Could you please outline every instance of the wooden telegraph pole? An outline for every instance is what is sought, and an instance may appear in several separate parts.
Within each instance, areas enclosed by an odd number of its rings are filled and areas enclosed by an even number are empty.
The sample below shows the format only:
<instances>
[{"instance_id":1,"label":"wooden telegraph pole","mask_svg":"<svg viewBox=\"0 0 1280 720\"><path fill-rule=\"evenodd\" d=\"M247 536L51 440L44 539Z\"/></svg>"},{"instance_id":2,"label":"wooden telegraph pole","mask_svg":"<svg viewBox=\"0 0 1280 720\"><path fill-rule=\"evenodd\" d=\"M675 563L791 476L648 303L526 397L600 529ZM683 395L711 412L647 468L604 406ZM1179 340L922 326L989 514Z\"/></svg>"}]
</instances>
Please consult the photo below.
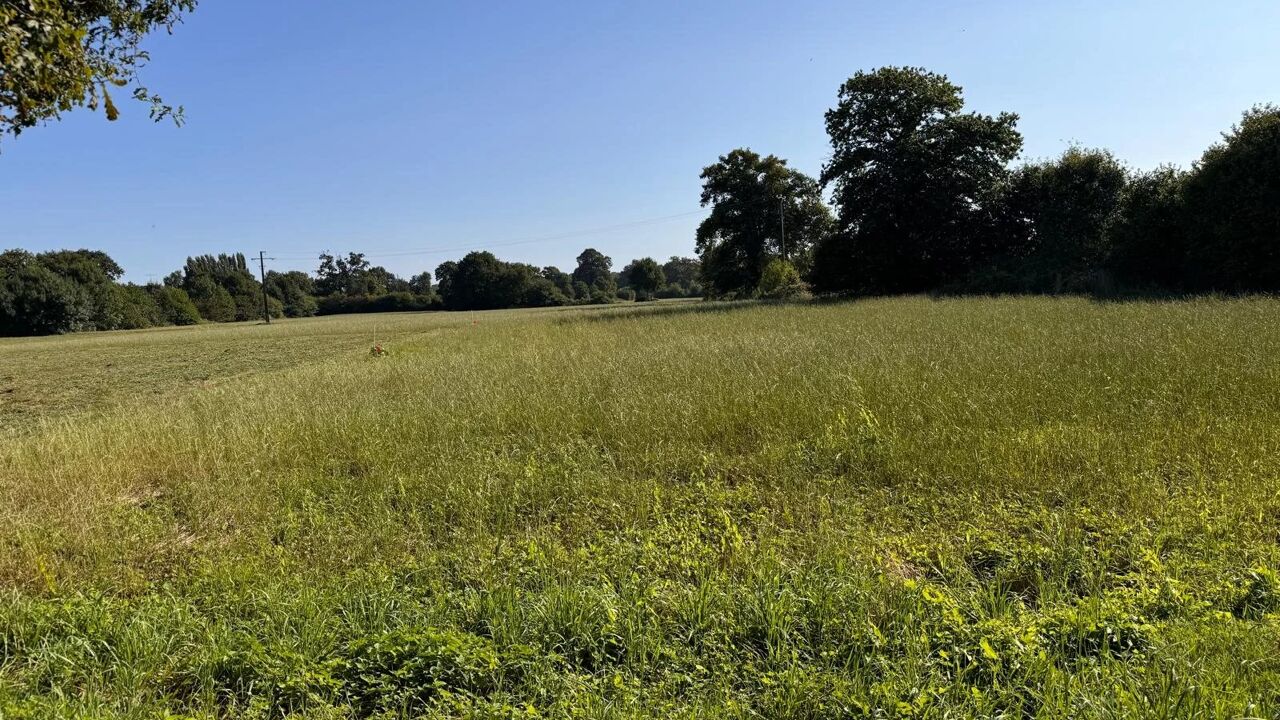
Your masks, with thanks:
<instances>
[{"instance_id":1,"label":"wooden telegraph pole","mask_svg":"<svg viewBox=\"0 0 1280 720\"><path fill-rule=\"evenodd\" d=\"M262 302L263 316L266 323L270 325L270 318L267 291L265 281L265 252L260 250L259 255L261 284L262 288Z\"/></svg>"}]
</instances>

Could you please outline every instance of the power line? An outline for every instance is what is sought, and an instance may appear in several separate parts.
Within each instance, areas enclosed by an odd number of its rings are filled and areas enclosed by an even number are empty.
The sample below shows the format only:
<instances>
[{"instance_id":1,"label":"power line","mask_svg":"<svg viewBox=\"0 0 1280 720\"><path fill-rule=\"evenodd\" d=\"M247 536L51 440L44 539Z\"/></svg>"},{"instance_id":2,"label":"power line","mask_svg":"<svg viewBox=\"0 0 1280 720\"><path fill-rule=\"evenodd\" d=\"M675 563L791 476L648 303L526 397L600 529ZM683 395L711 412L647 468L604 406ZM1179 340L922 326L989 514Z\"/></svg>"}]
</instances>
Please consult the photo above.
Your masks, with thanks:
<instances>
[{"instance_id":1,"label":"power line","mask_svg":"<svg viewBox=\"0 0 1280 720\"><path fill-rule=\"evenodd\" d=\"M705 213L704 209L599 227L500 242L479 242L465 245L365 254L366 258L372 259L421 255L441 254L473 250L478 247L489 248L496 248L539 243L584 236L595 235L625 229L648 226ZM307 255L276 255L280 259L315 259L321 252Z\"/></svg>"},{"instance_id":2,"label":"power line","mask_svg":"<svg viewBox=\"0 0 1280 720\"><path fill-rule=\"evenodd\" d=\"M707 213L708 208L701 208L696 210L592 228L498 242L480 242L449 247L428 248L364 254L366 259L376 259L428 255L435 255L469 251L480 249L501 248L595 235L621 230L653 225ZM308 254L296 253L279 253L272 259L287 260L313 260L329 250L320 250ZM775 198L769 197L744 203L736 200L732 204L740 208L754 206L773 205ZM783 207L781 214L785 215L785 197L776 199ZM785 216L782 233L785 248Z\"/></svg>"}]
</instances>

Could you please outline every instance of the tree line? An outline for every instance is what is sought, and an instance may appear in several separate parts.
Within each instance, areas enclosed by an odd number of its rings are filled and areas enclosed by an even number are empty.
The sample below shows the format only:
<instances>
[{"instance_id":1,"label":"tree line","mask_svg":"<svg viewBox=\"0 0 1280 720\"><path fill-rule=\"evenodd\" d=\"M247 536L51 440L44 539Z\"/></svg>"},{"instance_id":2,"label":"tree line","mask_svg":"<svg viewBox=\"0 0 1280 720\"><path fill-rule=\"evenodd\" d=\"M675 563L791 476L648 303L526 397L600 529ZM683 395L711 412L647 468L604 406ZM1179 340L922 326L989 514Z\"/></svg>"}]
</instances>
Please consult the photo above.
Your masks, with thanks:
<instances>
[{"instance_id":1,"label":"tree line","mask_svg":"<svg viewBox=\"0 0 1280 720\"><path fill-rule=\"evenodd\" d=\"M991 293L1131 293L1274 292L1280 289L1280 108L1266 104L1252 108L1188 170L1167 165L1146 171L1130 169L1107 150L1072 147L1056 158L1013 166L1024 144L1013 112L988 115L964 111L962 89L941 75L919 68L888 67L856 74L840 87L837 104L825 116L832 152L818 179L792 169L779 157L736 148L702 171L702 204L711 210L695 236L706 294L719 297L786 296L809 291L855 295L930 292Z\"/></svg>"},{"instance_id":2,"label":"tree line","mask_svg":"<svg viewBox=\"0 0 1280 720\"><path fill-rule=\"evenodd\" d=\"M266 312L275 317L400 310L468 310L601 303L662 297L792 297L805 294L976 293L1235 293L1280 291L1280 107L1254 106L1187 170L1168 165L1145 171L1129 168L1107 150L1072 146L1057 158L1014 165L1024 145L1014 112L987 115L965 111L962 90L945 76L921 68L887 67L856 74L842 85L825 121L833 152L816 179L790 167L784 159L743 148L732 150L702 170L701 204L710 211L695 233L696 258L637 259L615 272L611 259L590 247L579 255L573 271L502 261L489 252L475 252L404 280L359 253L320 256L317 272L270 272L265 276ZM21 335L261 318L264 288L240 254L194 257L160 284L120 284L121 268L103 252L86 250L33 253L11 250L0 254L0 335Z\"/></svg>"},{"instance_id":3,"label":"tree line","mask_svg":"<svg viewBox=\"0 0 1280 720\"><path fill-rule=\"evenodd\" d=\"M645 257L614 271L612 259L589 247L578 256L574 271L502 261L489 252L475 252L405 279L369 261L363 253L321 254L315 275L300 271L266 272L264 286L241 253L188 257L184 266L157 283L141 285L119 282L124 270L107 254L96 250L63 250L39 253L11 249L0 254L0 336L36 335L262 319L265 311L275 318L347 313L438 310L471 310L604 303L702 295L699 260L674 256L664 263Z\"/></svg>"}]
</instances>

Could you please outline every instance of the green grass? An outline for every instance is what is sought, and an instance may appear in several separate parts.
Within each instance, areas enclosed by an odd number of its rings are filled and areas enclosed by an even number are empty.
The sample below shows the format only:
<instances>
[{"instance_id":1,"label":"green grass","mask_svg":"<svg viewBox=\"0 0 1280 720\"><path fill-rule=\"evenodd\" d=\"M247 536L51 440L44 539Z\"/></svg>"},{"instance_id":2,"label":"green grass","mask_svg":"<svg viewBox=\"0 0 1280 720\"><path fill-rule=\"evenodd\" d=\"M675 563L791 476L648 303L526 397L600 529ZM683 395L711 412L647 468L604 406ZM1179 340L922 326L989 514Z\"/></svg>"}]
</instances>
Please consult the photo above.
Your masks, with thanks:
<instances>
[{"instance_id":1,"label":"green grass","mask_svg":"<svg viewBox=\"0 0 1280 720\"><path fill-rule=\"evenodd\" d=\"M0 432L28 429L41 420L108 408L132 398L170 396L188 389L206 387L236 376L290 368L324 359L365 351L376 342L395 344L414 337L462 326L460 318L442 315L388 314L353 318L336 316L298 321L277 321L270 327L257 323L211 324L193 327L13 339L0 339Z\"/></svg>"},{"instance_id":2,"label":"green grass","mask_svg":"<svg viewBox=\"0 0 1280 720\"><path fill-rule=\"evenodd\" d=\"M0 451L0 709L4 717L298 716L819 718L864 717L1277 717L1280 706L1280 300L1102 304L1076 299L900 299L829 305L711 305L351 318L0 342L3 373L35 407L1 414L11 429ZM385 341L392 356L368 358L371 342Z\"/></svg>"}]
</instances>

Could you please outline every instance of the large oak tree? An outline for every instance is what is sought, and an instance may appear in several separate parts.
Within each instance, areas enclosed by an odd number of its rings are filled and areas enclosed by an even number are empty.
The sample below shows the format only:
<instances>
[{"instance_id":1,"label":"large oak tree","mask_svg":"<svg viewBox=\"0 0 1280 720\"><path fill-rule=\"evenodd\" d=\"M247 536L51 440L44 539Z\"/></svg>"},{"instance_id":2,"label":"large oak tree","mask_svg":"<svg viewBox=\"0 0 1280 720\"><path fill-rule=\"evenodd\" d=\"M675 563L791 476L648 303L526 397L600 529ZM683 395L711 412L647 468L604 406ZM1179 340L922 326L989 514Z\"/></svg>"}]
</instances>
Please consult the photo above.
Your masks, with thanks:
<instances>
[{"instance_id":1,"label":"large oak tree","mask_svg":"<svg viewBox=\"0 0 1280 720\"><path fill-rule=\"evenodd\" d=\"M1013 113L1002 113L996 117L964 112L961 88L943 76L919 68L888 67L856 74L840 88L838 105L825 114L833 154L822 175L823 184L832 188L838 213L838 229L816 249L814 281L821 290L891 292L927 290L969 273L987 251L983 241L1008 164L1023 146Z\"/></svg>"}]
</instances>

